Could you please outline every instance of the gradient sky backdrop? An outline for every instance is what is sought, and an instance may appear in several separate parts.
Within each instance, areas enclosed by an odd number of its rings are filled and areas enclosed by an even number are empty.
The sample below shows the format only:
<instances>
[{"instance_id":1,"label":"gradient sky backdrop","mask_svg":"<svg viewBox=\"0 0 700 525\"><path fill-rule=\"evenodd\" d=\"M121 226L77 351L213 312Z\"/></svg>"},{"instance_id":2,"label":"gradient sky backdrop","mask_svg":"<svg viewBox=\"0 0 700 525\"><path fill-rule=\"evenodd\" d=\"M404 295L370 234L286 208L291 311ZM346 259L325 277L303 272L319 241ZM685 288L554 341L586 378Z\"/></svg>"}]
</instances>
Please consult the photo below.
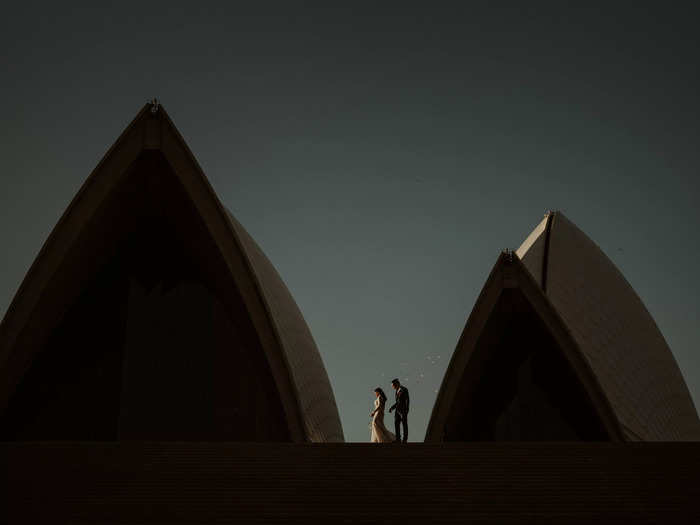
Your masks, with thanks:
<instances>
[{"instance_id":1,"label":"gradient sky backdrop","mask_svg":"<svg viewBox=\"0 0 700 525\"><path fill-rule=\"evenodd\" d=\"M443 373L474 302L502 248L516 248L548 209L559 209L596 241L636 289L670 344L697 405L700 398L699 264L699 43L696 15L680 8L600 7L570 8L560 2L514 7L436 7L431 3L349 3L343 8L305 2L193 4L183 7L159 1L103 8L90 4L17 2L5 7L0 23L0 236L0 317L4 314L35 255L81 184L130 120L150 97L160 98L222 200L261 245L286 282L310 325L333 385L347 441L367 441L372 389L396 376L406 379L412 395L410 440L421 441Z\"/></svg>"}]
</instances>

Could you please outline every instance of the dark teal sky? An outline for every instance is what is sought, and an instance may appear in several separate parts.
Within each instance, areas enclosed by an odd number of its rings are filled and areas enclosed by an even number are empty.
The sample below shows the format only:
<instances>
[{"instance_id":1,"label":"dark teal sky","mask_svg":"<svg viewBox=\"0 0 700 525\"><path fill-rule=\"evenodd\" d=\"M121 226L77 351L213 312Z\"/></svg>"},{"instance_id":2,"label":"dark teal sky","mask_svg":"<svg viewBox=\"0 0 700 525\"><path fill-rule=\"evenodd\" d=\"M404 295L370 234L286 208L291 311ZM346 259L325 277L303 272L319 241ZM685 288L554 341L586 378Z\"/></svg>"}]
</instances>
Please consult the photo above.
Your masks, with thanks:
<instances>
[{"instance_id":1,"label":"dark teal sky","mask_svg":"<svg viewBox=\"0 0 700 525\"><path fill-rule=\"evenodd\" d=\"M162 101L223 201L261 245L286 282L309 323L328 370L348 441L367 441L371 390L397 376L405 378L412 394L411 440L422 440L438 387L464 323L501 248L516 248L548 209L560 209L602 247L638 292L671 346L697 405L700 399L699 250L699 40L695 14L679 8L600 7L566 8L560 2L529 7L433 7L431 3L353 3L344 8L316 7L307 2L251 3L250 9L227 3L177 7L171 2L124 3L114 8L25 2L5 8L0 23L0 241L6 248L0 262L0 316L4 314L32 260L80 185L141 106L154 95Z\"/></svg>"}]
</instances>

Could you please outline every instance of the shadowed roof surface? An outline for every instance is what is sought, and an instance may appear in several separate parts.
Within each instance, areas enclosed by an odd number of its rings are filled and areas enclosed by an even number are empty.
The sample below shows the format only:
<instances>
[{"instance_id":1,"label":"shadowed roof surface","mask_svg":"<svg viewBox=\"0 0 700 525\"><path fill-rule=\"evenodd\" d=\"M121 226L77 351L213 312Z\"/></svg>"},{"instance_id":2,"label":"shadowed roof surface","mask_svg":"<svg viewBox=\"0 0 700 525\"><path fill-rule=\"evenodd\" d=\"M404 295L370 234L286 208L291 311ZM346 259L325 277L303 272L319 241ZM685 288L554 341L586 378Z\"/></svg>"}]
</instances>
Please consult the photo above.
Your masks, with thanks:
<instances>
[{"instance_id":1,"label":"shadowed roof surface","mask_svg":"<svg viewBox=\"0 0 700 525\"><path fill-rule=\"evenodd\" d=\"M239 290L263 348L280 395L293 441L343 441L343 433L333 393L321 357L300 311L276 270L245 230L223 207L191 152L163 108L156 104L147 104L125 130L85 182L55 227L24 279L0 326L0 412L31 362L33 354L51 329L50 320L59 318L67 300L62 297L67 293L53 277L90 219L120 182L128 169L143 152L156 150L163 154L213 238ZM50 300L46 300L47 286L51 289Z\"/></svg>"},{"instance_id":2,"label":"shadowed roof surface","mask_svg":"<svg viewBox=\"0 0 700 525\"><path fill-rule=\"evenodd\" d=\"M578 408L588 408L587 412L597 418L597 424L610 441L624 441L618 421L599 383L565 324L520 259L512 252L504 252L499 257L490 273L470 314L451 358L435 402L426 433L426 442L461 441L472 441L475 437L466 438L458 428L466 424L468 428L475 423L469 419L474 406L488 406L497 392L492 392L484 398L477 394L479 384L490 383L497 379L487 373L489 363L499 359L522 360L522 350L530 354L548 347L557 353L545 356L546 361L555 367L547 373L570 375L570 379L581 386ZM503 339L510 331L506 326L516 325L524 319L541 326L548 334L550 341L537 332L522 332L522 325L516 332L526 340ZM490 367L490 374L508 375L508 364L501 361L497 367ZM569 416L576 417L581 414L570 406L560 406ZM546 433L536 439L549 441L562 439ZM564 392L551 392L558 397L572 401ZM597 440L600 436L586 435L579 438ZM510 320L507 315L517 315L519 320ZM498 349L511 348L504 354ZM539 404L540 410L548 408ZM508 386L500 385L508 391Z\"/></svg>"}]
</instances>

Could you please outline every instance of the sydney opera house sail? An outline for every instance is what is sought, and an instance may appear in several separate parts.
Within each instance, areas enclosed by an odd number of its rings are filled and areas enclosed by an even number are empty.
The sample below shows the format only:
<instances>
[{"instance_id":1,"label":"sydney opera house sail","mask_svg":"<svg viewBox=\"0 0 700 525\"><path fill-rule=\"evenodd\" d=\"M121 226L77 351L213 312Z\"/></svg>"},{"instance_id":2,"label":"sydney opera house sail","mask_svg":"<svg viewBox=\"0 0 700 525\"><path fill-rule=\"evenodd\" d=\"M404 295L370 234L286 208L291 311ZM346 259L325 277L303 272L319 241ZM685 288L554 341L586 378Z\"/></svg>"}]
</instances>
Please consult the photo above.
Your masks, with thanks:
<instances>
[{"instance_id":1,"label":"sydney opera house sail","mask_svg":"<svg viewBox=\"0 0 700 525\"><path fill-rule=\"evenodd\" d=\"M603 252L560 212L549 213L516 252L501 254L467 321L439 391L426 436L427 441L539 440L546 441L580 440L651 441L700 440L700 422L683 377L659 329L633 289Z\"/></svg>"},{"instance_id":2,"label":"sydney opera house sail","mask_svg":"<svg viewBox=\"0 0 700 525\"><path fill-rule=\"evenodd\" d=\"M194 158L162 107L149 104L140 112L94 170L55 227L26 276L0 326L0 440L96 440L257 441L326 442L343 441L342 429L326 370L305 321L277 272L247 232L223 207Z\"/></svg>"}]
</instances>

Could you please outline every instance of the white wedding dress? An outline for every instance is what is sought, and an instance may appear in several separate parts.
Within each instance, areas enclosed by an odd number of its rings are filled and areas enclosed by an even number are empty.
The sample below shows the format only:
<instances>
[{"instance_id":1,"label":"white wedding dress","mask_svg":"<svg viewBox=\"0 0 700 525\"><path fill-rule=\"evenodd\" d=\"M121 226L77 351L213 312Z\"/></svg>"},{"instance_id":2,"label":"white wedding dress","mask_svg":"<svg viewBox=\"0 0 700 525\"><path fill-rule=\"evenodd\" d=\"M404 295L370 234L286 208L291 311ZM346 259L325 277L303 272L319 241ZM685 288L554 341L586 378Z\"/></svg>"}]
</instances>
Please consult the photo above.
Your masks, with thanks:
<instances>
[{"instance_id":1,"label":"white wedding dress","mask_svg":"<svg viewBox=\"0 0 700 525\"><path fill-rule=\"evenodd\" d=\"M374 409L371 415L372 419L370 423L371 435L371 443L389 443L395 441L395 435L386 428L384 424L384 416L385 402L382 402L380 397L376 397L374 404Z\"/></svg>"}]
</instances>

